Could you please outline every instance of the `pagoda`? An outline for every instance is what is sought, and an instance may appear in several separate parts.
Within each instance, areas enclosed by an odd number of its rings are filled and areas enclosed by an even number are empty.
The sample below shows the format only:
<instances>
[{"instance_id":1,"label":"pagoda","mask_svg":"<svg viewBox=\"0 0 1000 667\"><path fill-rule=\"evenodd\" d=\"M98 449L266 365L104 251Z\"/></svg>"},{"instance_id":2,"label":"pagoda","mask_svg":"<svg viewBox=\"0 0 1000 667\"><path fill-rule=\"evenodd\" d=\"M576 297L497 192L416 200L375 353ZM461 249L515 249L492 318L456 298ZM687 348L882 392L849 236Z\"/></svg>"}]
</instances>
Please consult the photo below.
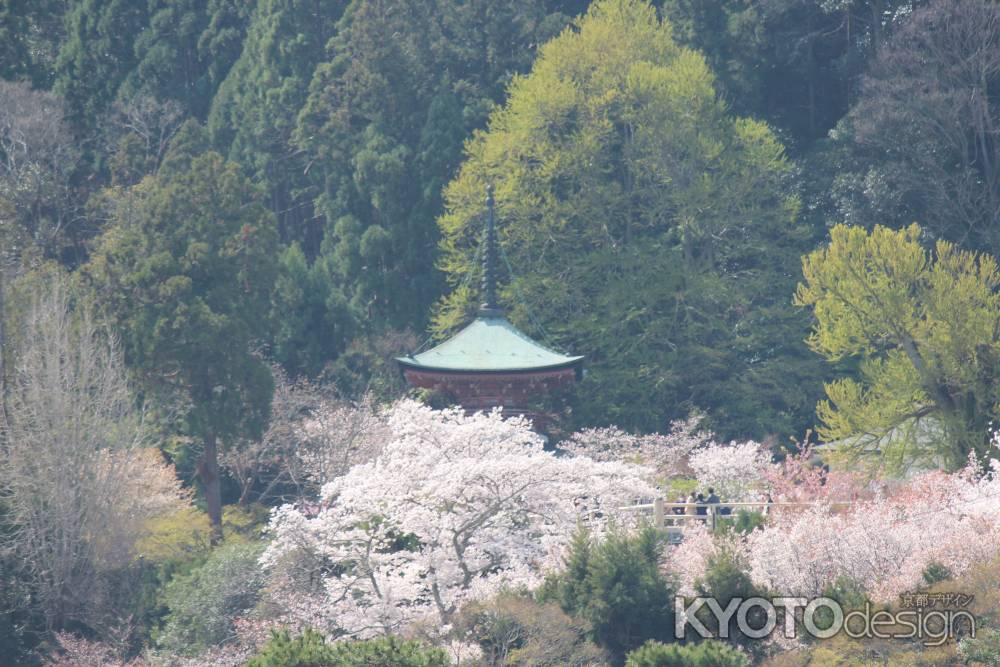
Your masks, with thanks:
<instances>
[{"instance_id":1,"label":"pagoda","mask_svg":"<svg viewBox=\"0 0 1000 667\"><path fill-rule=\"evenodd\" d=\"M508 321L497 299L497 266L498 246L495 225L492 187L487 187L487 210L486 235L483 257L483 302L471 323L450 338L429 350L396 358L404 376L410 385L440 392L460 405L469 413L501 407L504 416L524 415L533 420L536 429L542 429L548 419L535 408L545 395L571 385L582 377L583 356L567 356L543 346L519 330Z\"/></svg>"}]
</instances>

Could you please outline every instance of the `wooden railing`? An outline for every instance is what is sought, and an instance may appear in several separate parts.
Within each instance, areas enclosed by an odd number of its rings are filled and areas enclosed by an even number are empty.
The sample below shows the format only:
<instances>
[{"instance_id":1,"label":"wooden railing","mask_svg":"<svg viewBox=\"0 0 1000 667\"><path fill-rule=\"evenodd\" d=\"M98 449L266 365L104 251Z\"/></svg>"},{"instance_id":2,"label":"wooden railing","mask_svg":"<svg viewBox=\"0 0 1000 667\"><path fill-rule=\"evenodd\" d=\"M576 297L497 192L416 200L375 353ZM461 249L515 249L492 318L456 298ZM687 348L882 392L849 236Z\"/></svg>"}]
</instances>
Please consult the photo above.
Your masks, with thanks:
<instances>
[{"instance_id":1,"label":"wooden railing","mask_svg":"<svg viewBox=\"0 0 1000 667\"><path fill-rule=\"evenodd\" d=\"M810 508L821 504L825 506L850 506L852 502L844 501L819 503L774 501L701 503L688 503L666 502L660 497L649 503L643 503L619 508L620 511L632 511L646 513L651 513L653 526L658 529L665 530L672 541L679 541L684 527L697 523L707 524L713 531L718 524L720 518L725 519L735 517L740 510L758 511L765 515L777 508ZM727 508L729 512L719 512Z\"/></svg>"}]
</instances>

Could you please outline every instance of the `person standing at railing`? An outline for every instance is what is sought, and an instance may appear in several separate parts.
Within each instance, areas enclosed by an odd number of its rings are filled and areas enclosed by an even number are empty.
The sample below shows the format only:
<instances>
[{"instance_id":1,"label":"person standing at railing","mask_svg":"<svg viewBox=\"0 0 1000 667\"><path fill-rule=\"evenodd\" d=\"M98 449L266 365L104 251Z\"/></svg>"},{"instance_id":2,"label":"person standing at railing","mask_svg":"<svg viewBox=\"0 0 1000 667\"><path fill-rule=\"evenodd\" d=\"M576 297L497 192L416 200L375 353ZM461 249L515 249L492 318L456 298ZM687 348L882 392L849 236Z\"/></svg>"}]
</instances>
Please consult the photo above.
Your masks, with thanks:
<instances>
[{"instance_id":1,"label":"person standing at railing","mask_svg":"<svg viewBox=\"0 0 1000 667\"><path fill-rule=\"evenodd\" d=\"M698 497L693 490L686 500L687 506L685 509L685 514L691 516L696 515L696 505L698 501Z\"/></svg>"},{"instance_id":2,"label":"person standing at railing","mask_svg":"<svg viewBox=\"0 0 1000 667\"><path fill-rule=\"evenodd\" d=\"M698 493L696 497L696 514L699 516L708 516L708 507L707 502L703 494Z\"/></svg>"},{"instance_id":3,"label":"person standing at railing","mask_svg":"<svg viewBox=\"0 0 1000 667\"><path fill-rule=\"evenodd\" d=\"M675 515L681 515L685 514L685 509L682 505L687 502L684 496L680 495L675 501L676 506L672 508L672 513Z\"/></svg>"},{"instance_id":4,"label":"person standing at railing","mask_svg":"<svg viewBox=\"0 0 1000 667\"><path fill-rule=\"evenodd\" d=\"M716 495L714 488L709 488L708 491L709 494L707 502L712 508L712 513L719 516L727 516L731 514L731 509L728 505L724 506L720 505L721 501L718 495Z\"/></svg>"}]
</instances>

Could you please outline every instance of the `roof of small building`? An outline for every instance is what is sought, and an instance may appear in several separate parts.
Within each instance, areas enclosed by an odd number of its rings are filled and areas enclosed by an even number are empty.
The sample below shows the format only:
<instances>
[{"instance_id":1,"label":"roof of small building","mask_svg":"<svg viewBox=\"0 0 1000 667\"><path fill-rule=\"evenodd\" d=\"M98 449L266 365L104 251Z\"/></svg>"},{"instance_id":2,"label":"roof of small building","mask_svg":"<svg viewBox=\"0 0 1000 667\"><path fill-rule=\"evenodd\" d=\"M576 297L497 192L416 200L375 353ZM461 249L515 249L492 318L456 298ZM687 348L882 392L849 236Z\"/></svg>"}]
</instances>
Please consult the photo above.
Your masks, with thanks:
<instances>
[{"instance_id":1,"label":"roof of small building","mask_svg":"<svg viewBox=\"0 0 1000 667\"><path fill-rule=\"evenodd\" d=\"M451 338L424 352L395 358L405 368L446 372L527 372L559 369L576 365L577 369L584 356L567 356L544 347L520 331L507 320L497 298L497 256L499 251L494 218L494 203L492 186L488 186L486 199L487 209L486 237L484 241L482 291L484 300L474 320Z\"/></svg>"},{"instance_id":2,"label":"roof of small building","mask_svg":"<svg viewBox=\"0 0 1000 667\"><path fill-rule=\"evenodd\" d=\"M573 365L582 361L583 356L567 356L544 347L520 331L502 316L487 317L479 316L457 334L440 344L424 352L395 358L402 366L416 369L452 372L508 372L552 370Z\"/></svg>"}]
</instances>

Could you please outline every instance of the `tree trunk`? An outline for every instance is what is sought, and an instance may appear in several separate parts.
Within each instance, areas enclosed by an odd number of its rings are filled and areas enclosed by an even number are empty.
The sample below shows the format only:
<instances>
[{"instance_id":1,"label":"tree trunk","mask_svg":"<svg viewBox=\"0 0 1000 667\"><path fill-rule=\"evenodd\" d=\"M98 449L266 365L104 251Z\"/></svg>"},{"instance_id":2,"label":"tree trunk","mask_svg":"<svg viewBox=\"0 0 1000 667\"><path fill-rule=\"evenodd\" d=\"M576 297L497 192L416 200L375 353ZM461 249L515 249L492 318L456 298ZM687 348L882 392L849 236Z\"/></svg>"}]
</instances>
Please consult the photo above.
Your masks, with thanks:
<instances>
[{"instance_id":1,"label":"tree trunk","mask_svg":"<svg viewBox=\"0 0 1000 667\"><path fill-rule=\"evenodd\" d=\"M0 449L4 444L4 440L6 436L7 416L7 401L6 368L5 362L6 358L5 323L5 310L4 291L5 287L4 274L4 257L2 252L0 252Z\"/></svg>"},{"instance_id":2,"label":"tree trunk","mask_svg":"<svg viewBox=\"0 0 1000 667\"><path fill-rule=\"evenodd\" d=\"M872 41L876 55L881 48L883 34L882 27L883 11L882 0L875 0L872 4Z\"/></svg>"},{"instance_id":3,"label":"tree trunk","mask_svg":"<svg viewBox=\"0 0 1000 667\"><path fill-rule=\"evenodd\" d=\"M221 491L217 450L217 442L216 435L210 431L204 438L204 448L202 456L198 464L198 473L204 487L207 509L211 525L211 545L218 545L222 539L222 522Z\"/></svg>"}]
</instances>

